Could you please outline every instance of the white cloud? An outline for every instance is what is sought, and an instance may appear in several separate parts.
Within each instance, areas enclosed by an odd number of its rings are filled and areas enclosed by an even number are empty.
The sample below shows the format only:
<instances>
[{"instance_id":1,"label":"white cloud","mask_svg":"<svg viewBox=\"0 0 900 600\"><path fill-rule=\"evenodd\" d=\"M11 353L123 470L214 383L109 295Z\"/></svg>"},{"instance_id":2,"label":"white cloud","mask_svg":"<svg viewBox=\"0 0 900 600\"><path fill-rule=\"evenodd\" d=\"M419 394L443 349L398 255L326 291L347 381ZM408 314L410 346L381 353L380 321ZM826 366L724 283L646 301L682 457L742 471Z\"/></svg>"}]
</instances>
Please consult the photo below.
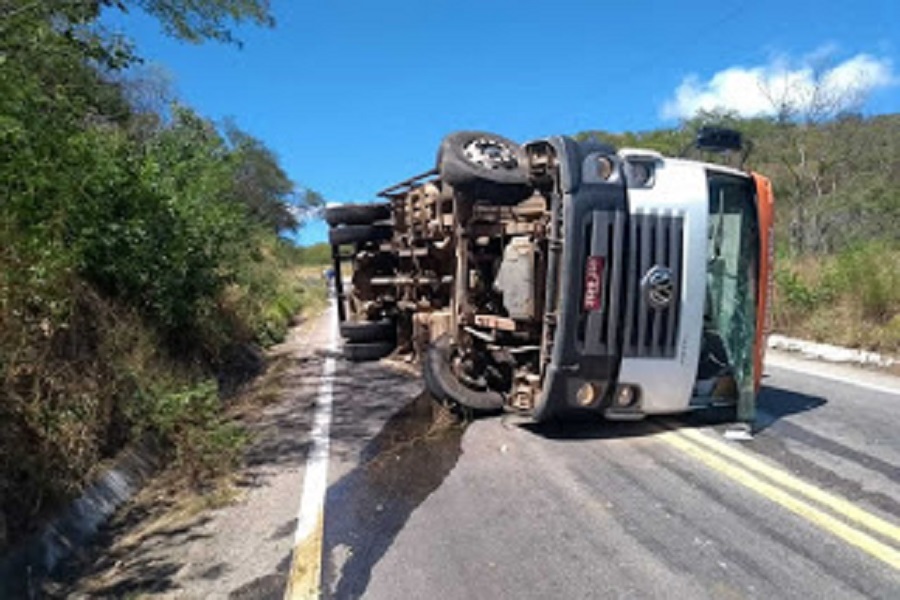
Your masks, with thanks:
<instances>
[{"instance_id":1,"label":"white cloud","mask_svg":"<svg viewBox=\"0 0 900 600\"><path fill-rule=\"evenodd\" d=\"M873 90L895 84L897 80L890 60L862 53L826 68L816 68L834 54L829 48L806 56L799 64L792 65L784 57L773 59L769 64L747 68L738 66L728 68L715 74L707 81L702 81L695 75L687 76L674 92L674 96L664 103L660 113L663 119L691 118L700 110L732 110L745 117L776 114L780 108L802 113L831 113L857 108Z\"/></svg>"}]
</instances>

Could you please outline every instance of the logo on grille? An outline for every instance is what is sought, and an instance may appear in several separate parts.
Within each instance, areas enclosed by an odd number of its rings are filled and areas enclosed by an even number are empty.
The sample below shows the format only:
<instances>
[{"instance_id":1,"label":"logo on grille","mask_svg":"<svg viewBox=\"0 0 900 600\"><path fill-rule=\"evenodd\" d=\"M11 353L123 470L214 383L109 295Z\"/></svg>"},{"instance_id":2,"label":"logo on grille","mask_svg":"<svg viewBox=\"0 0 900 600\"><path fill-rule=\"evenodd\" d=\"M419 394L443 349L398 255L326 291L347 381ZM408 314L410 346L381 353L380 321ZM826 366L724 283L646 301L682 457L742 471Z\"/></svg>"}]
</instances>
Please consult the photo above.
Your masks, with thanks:
<instances>
[{"instance_id":1,"label":"logo on grille","mask_svg":"<svg viewBox=\"0 0 900 600\"><path fill-rule=\"evenodd\" d=\"M641 285L647 300L651 307L658 310L664 309L670 305L673 298L675 285L673 271L667 267L656 265L649 270L642 279Z\"/></svg>"},{"instance_id":2,"label":"logo on grille","mask_svg":"<svg viewBox=\"0 0 900 600\"><path fill-rule=\"evenodd\" d=\"M604 258L597 256L588 256L586 264L585 271L584 290L583 307L585 311L598 311L602 310L603 295L603 280Z\"/></svg>"}]
</instances>

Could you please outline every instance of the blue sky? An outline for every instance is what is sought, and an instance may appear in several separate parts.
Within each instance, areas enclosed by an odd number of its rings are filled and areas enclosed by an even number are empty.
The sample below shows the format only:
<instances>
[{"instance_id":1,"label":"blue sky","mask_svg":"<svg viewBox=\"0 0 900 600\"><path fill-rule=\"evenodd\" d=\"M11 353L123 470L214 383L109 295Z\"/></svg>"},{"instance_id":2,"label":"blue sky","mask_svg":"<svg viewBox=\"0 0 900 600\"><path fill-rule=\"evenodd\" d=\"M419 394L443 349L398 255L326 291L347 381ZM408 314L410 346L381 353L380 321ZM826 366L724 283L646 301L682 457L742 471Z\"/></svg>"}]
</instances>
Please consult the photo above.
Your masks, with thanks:
<instances>
[{"instance_id":1,"label":"blue sky","mask_svg":"<svg viewBox=\"0 0 900 600\"><path fill-rule=\"evenodd\" d=\"M370 0L272 0L276 29L239 28L243 49L218 44L188 45L165 37L156 22L138 13L108 15L107 24L131 37L148 63L160 64L171 74L178 97L216 121L230 117L274 150L292 179L336 202L367 202L377 190L431 167L438 142L448 131L483 128L520 141L544 135L595 129L618 131L672 126L699 106L726 105L748 113L762 111L758 81L775 90L786 81L802 91L816 64L824 69L823 80L838 86L850 81L867 100L861 109L870 114L900 111L900 3L896 0L762 0L735 2L716 0L622 2L561 0L550 2L514 1ZM310 223L297 235L301 243L323 241L326 233L322 223Z\"/></svg>"}]
</instances>

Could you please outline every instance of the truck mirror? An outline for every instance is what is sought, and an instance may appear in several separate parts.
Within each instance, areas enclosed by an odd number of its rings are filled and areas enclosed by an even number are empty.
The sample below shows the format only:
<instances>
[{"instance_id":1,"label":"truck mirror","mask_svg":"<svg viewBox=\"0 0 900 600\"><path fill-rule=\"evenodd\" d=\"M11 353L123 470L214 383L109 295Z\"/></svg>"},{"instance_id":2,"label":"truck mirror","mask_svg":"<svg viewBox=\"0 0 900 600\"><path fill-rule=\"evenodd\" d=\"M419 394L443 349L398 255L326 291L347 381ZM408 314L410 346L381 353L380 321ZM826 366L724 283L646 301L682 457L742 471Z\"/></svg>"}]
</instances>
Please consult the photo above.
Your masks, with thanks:
<instances>
[{"instance_id":1,"label":"truck mirror","mask_svg":"<svg viewBox=\"0 0 900 600\"><path fill-rule=\"evenodd\" d=\"M692 144L687 144L680 154L685 158L691 150L698 150L702 152L731 153L738 156L738 168L742 169L745 162L753 148L752 142L743 138L742 134L735 130L711 126L704 126L699 129Z\"/></svg>"},{"instance_id":2,"label":"truck mirror","mask_svg":"<svg viewBox=\"0 0 900 600\"><path fill-rule=\"evenodd\" d=\"M730 129L714 127L702 127L698 132L695 141L695 146L700 150L716 152L735 151L735 152L743 150L743 141L741 133Z\"/></svg>"}]
</instances>

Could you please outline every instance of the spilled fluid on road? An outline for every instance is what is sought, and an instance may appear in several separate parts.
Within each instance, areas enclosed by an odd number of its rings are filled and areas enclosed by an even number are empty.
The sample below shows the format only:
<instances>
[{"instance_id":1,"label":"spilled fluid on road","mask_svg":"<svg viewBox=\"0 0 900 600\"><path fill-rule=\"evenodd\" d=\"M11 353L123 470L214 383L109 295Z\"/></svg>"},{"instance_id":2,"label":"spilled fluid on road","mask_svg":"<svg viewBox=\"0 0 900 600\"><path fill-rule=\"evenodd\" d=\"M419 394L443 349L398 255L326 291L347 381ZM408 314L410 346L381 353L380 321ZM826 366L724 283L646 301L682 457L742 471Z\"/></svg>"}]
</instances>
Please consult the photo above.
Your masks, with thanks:
<instances>
[{"instance_id":1,"label":"spilled fluid on road","mask_svg":"<svg viewBox=\"0 0 900 600\"><path fill-rule=\"evenodd\" d=\"M359 465L328 490L324 542L324 597L355 598L361 596L369 582L373 568L389 548L411 514L443 481L455 466L460 455L464 424L423 393L391 417L379 434L366 446Z\"/></svg>"}]
</instances>

